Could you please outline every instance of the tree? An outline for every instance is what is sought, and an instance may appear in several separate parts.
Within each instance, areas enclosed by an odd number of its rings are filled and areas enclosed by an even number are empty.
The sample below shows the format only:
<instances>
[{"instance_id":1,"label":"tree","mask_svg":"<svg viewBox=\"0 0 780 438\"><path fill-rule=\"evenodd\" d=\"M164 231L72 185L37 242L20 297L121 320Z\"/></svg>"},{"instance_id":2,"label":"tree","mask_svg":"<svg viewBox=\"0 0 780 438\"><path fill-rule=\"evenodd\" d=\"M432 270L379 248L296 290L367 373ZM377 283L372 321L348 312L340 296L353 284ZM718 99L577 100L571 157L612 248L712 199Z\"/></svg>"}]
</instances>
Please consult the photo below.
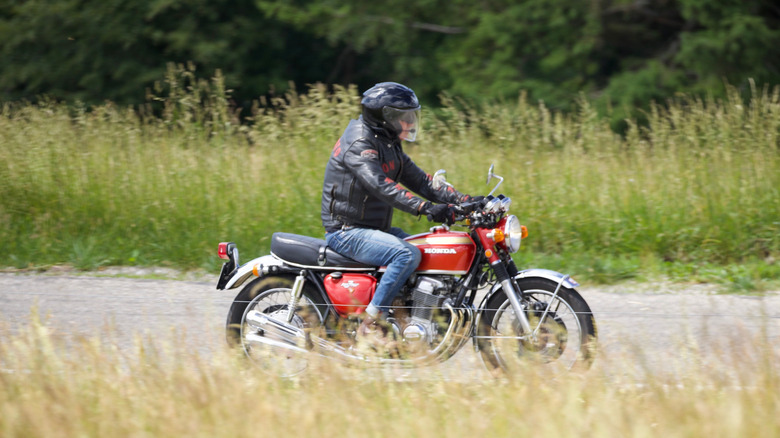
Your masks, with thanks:
<instances>
[{"instance_id":1,"label":"tree","mask_svg":"<svg viewBox=\"0 0 780 438\"><path fill-rule=\"evenodd\" d=\"M725 93L724 81L745 89L751 77L758 83L780 84L780 7L770 0L459 0L394 0L383 2L352 0L155 0L148 3L113 0L0 0L0 96L4 99L32 98L39 94L91 102L109 99L121 102L142 101L144 88L163 77L167 62L193 62L205 77L220 68L238 100L247 102L273 89L284 90L290 80L303 90L309 83L356 84L363 90L380 81L393 80L411 85L429 105L444 91L473 101L515 99L521 91L553 108L566 110L583 92L618 121L653 100L662 101L679 92L720 95Z\"/></svg>"},{"instance_id":2,"label":"tree","mask_svg":"<svg viewBox=\"0 0 780 438\"><path fill-rule=\"evenodd\" d=\"M248 100L253 99L275 87L286 88L289 80L314 82L321 80L318 65L326 65L336 52L325 43L314 40L278 21L268 20L250 0L158 0L151 2L128 2L120 0L40 0L16 1L0 0L0 65L4 66L0 78L0 92L3 99L33 99L42 93L59 99L99 102L108 99L122 103L142 102L145 89L164 77L167 62L194 63L205 76L213 75L216 69L222 69L229 87L239 89L236 95Z\"/></svg>"}]
</instances>

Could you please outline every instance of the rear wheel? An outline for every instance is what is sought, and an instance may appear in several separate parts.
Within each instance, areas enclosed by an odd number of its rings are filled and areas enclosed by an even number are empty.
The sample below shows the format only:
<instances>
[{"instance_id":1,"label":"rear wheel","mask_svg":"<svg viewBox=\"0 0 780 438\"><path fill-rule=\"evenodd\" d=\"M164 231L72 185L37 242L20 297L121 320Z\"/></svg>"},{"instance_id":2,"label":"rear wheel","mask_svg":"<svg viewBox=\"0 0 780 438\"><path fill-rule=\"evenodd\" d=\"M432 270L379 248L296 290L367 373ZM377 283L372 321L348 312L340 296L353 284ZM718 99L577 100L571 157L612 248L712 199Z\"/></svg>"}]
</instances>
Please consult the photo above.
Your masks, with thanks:
<instances>
[{"instance_id":1,"label":"rear wheel","mask_svg":"<svg viewBox=\"0 0 780 438\"><path fill-rule=\"evenodd\" d=\"M285 376L297 375L308 368L308 353L303 353L263 343L262 338L267 335L246 322L247 312L256 311L280 321L287 321L294 278L284 277L263 277L250 282L236 297L228 314L226 332L228 343L242 348L246 355L264 369L274 374ZM289 324L306 331L318 329L323 324L322 304L308 288L304 287L303 294L296 308Z\"/></svg>"},{"instance_id":2,"label":"rear wheel","mask_svg":"<svg viewBox=\"0 0 780 438\"><path fill-rule=\"evenodd\" d=\"M523 333L519 320L510 302L503 291L499 291L489 299L478 328L478 341L483 359L489 368L502 371L511 375L530 365L554 374L574 369L587 369L594 359L596 334L595 320L588 305L576 290L561 287L555 295L557 283L543 279L522 279L518 283L525 299L526 308L525 312L533 333Z\"/></svg>"}]
</instances>

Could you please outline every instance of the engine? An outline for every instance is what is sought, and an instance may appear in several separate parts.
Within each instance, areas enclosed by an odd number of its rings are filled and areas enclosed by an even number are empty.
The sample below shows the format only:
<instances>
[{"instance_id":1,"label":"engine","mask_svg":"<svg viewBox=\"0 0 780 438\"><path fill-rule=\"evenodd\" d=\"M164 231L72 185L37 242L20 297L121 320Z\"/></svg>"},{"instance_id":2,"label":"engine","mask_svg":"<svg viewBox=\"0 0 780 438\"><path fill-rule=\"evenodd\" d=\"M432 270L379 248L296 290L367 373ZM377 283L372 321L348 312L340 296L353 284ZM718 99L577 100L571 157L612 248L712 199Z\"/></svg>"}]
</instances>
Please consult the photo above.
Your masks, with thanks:
<instances>
[{"instance_id":1,"label":"engine","mask_svg":"<svg viewBox=\"0 0 780 438\"><path fill-rule=\"evenodd\" d=\"M414 286L407 298L407 306L411 307L407 317L397 319L397 325L404 341L409 347L416 348L426 347L434 342L438 333L437 309L441 308L453 288L454 278L447 276L438 277L426 276L418 276Z\"/></svg>"}]
</instances>

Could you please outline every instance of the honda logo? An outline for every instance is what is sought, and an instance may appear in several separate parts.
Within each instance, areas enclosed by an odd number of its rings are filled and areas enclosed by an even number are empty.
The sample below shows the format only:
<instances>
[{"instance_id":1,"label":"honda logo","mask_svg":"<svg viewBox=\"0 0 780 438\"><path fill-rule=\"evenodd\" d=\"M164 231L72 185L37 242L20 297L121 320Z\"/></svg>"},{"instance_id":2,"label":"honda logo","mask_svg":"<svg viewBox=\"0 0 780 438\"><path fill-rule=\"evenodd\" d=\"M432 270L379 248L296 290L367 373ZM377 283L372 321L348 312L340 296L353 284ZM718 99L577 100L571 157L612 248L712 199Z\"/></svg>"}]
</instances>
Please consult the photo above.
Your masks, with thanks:
<instances>
[{"instance_id":1,"label":"honda logo","mask_svg":"<svg viewBox=\"0 0 780 438\"><path fill-rule=\"evenodd\" d=\"M430 254L457 254L456 250L455 249L447 248L425 248L423 253Z\"/></svg>"}]
</instances>

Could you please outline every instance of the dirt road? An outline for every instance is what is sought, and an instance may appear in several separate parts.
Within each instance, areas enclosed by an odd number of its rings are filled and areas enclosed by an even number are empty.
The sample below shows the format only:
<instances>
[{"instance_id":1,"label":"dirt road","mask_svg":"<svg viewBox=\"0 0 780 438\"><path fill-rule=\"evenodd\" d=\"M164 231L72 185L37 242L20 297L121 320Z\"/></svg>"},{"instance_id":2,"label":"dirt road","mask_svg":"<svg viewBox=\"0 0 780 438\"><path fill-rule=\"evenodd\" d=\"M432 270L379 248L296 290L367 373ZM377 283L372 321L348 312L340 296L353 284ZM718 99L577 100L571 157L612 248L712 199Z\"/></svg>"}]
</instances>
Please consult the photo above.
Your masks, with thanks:
<instances>
[{"instance_id":1,"label":"dirt road","mask_svg":"<svg viewBox=\"0 0 780 438\"><path fill-rule=\"evenodd\" d=\"M130 348L137 334L177 337L206 355L224 347L224 322L227 311L237 290L217 291L211 281L178 281L72 275L26 274L0 273L0 320L7 330L15 331L29 322L32 308L36 307L48 325L64 336L112 333L112 339L122 348ZM780 348L780 292L771 292L761 296L727 295L714 294L713 289L705 286L676 287L644 284L604 287L583 287L579 289L593 310L597 322L602 361L597 359L596 366L614 366L616 359L628 354L637 365L670 372L689 356L716 364L722 362L721 349L735 340L747 340L763 334L775 348ZM436 372L477 375L485 371L472 348L467 347Z\"/></svg>"}]
</instances>

